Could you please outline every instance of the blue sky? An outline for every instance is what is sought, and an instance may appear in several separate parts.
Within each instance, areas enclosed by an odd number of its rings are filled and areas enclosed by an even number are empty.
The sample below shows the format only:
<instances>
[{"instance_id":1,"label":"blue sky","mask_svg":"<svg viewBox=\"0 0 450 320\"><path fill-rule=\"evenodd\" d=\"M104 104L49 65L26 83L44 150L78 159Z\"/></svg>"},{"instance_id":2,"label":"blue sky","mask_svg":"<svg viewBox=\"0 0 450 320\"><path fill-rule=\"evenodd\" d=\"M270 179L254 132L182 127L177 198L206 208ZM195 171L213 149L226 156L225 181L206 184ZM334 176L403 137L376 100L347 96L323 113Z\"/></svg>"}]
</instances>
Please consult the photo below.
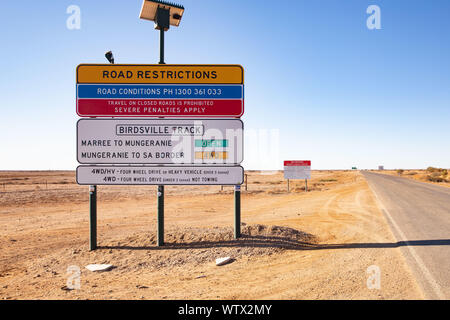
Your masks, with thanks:
<instances>
[{"instance_id":1,"label":"blue sky","mask_svg":"<svg viewBox=\"0 0 450 320\"><path fill-rule=\"evenodd\" d=\"M263 139L246 140L243 166L247 169L280 169L284 160L312 160L313 169L373 168L382 163L387 168L424 168L428 166L450 167L450 1L362 0L322 0L269 2L245 0L180 0L186 9L180 28L170 28L166 36L166 62L190 64L241 64L245 70L245 113L243 119L246 131L258 135L266 130L278 130L278 143L272 145ZM78 118L75 111L75 68L80 63L106 63L104 52L113 50L117 63L158 63L159 38L151 23L138 18L142 0L44 1L2 1L0 5L1 42L0 59L0 113L0 170L17 169L74 169L77 165L75 151L75 125ZM67 7L73 4L81 8L81 30L70 30L66 28ZM368 30L366 8L373 3L381 8L381 30ZM268 161L261 161L261 154L267 154Z\"/></svg>"}]
</instances>

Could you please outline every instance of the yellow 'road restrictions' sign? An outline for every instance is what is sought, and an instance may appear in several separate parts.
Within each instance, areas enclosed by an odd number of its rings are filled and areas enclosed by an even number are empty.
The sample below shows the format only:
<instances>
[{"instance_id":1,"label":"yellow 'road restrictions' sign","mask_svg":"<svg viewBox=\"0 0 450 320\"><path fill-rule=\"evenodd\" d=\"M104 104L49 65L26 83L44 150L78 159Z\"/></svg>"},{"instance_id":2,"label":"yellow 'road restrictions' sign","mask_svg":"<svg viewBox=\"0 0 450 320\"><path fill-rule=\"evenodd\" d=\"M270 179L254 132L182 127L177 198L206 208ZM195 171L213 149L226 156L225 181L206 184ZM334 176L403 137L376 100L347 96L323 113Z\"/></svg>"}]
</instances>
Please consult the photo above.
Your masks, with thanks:
<instances>
[{"instance_id":1,"label":"yellow 'road restrictions' sign","mask_svg":"<svg viewBox=\"0 0 450 320\"><path fill-rule=\"evenodd\" d=\"M238 65L185 65L171 64L138 65L104 64L81 64L76 68L77 84L91 83L116 84L218 84L244 84L244 75L242 66Z\"/></svg>"}]
</instances>

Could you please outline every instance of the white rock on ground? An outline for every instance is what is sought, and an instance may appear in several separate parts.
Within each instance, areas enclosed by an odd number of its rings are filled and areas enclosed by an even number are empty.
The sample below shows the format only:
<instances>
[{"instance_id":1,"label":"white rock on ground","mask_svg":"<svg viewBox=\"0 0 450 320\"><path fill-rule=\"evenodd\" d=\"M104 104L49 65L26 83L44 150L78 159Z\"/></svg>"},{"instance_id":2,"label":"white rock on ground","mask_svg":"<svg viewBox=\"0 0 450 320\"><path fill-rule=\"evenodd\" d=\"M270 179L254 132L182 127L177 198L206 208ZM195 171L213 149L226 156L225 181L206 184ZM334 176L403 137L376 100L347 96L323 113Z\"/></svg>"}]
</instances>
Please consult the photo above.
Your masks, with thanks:
<instances>
[{"instance_id":1,"label":"white rock on ground","mask_svg":"<svg viewBox=\"0 0 450 320\"><path fill-rule=\"evenodd\" d=\"M113 267L113 265L109 264L91 264L84 267L87 269L94 272L99 271L108 271L112 269Z\"/></svg>"},{"instance_id":2,"label":"white rock on ground","mask_svg":"<svg viewBox=\"0 0 450 320\"><path fill-rule=\"evenodd\" d=\"M216 266L220 266L228 263L231 261L231 257L225 257L221 258L217 258L216 261Z\"/></svg>"}]
</instances>

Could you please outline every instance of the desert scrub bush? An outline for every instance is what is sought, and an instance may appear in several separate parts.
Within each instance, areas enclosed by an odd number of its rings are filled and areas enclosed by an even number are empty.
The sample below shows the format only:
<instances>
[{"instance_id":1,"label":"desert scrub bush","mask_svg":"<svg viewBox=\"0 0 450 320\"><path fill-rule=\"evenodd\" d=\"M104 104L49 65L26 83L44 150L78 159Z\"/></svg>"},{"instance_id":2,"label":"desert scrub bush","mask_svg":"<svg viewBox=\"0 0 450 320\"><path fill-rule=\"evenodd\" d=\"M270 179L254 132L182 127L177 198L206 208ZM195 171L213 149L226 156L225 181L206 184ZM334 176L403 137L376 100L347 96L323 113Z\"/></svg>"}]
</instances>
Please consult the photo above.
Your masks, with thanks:
<instances>
[{"instance_id":1,"label":"desert scrub bush","mask_svg":"<svg viewBox=\"0 0 450 320\"><path fill-rule=\"evenodd\" d=\"M434 172L428 175L427 176L427 180L433 182L446 182L447 180L443 177L442 176L440 172Z\"/></svg>"},{"instance_id":2,"label":"desert scrub bush","mask_svg":"<svg viewBox=\"0 0 450 320\"><path fill-rule=\"evenodd\" d=\"M338 180L336 179L320 179L319 182L335 182Z\"/></svg>"},{"instance_id":3,"label":"desert scrub bush","mask_svg":"<svg viewBox=\"0 0 450 320\"><path fill-rule=\"evenodd\" d=\"M428 167L426 170L427 172L432 173L439 173L443 175L447 175L448 173L447 169L431 167Z\"/></svg>"},{"instance_id":4,"label":"desert scrub bush","mask_svg":"<svg viewBox=\"0 0 450 320\"><path fill-rule=\"evenodd\" d=\"M404 170L402 169L398 169L397 172L398 175L402 175L404 172Z\"/></svg>"}]
</instances>

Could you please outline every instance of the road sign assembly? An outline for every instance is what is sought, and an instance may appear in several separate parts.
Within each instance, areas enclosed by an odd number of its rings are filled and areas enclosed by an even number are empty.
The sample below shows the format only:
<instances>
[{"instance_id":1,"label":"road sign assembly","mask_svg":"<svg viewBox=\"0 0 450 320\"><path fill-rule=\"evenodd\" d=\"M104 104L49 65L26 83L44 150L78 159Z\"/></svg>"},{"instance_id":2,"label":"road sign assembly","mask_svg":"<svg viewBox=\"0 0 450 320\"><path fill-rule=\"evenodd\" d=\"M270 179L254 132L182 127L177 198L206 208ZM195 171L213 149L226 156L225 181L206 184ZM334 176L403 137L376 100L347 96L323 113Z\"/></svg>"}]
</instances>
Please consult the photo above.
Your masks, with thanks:
<instances>
[{"instance_id":1,"label":"road sign assembly","mask_svg":"<svg viewBox=\"0 0 450 320\"><path fill-rule=\"evenodd\" d=\"M82 164L77 169L77 183L89 185L90 217L90 250L97 249L97 185L157 185L157 246L164 246L164 185L241 185L244 179L244 169L239 165L243 160L243 123L239 118L244 114L244 71L241 65L194 65L166 64L164 60L164 34L171 26L179 26L184 10L183 6L159 0L144 0L139 18L154 21L160 36L160 64L114 64L114 57L111 51L106 52L105 56L111 64L79 64L76 69L76 113L82 117L111 119L80 119L77 123L77 161ZM235 202L235 239L240 237L241 219L240 188L234 190Z\"/></svg>"}]
</instances>

